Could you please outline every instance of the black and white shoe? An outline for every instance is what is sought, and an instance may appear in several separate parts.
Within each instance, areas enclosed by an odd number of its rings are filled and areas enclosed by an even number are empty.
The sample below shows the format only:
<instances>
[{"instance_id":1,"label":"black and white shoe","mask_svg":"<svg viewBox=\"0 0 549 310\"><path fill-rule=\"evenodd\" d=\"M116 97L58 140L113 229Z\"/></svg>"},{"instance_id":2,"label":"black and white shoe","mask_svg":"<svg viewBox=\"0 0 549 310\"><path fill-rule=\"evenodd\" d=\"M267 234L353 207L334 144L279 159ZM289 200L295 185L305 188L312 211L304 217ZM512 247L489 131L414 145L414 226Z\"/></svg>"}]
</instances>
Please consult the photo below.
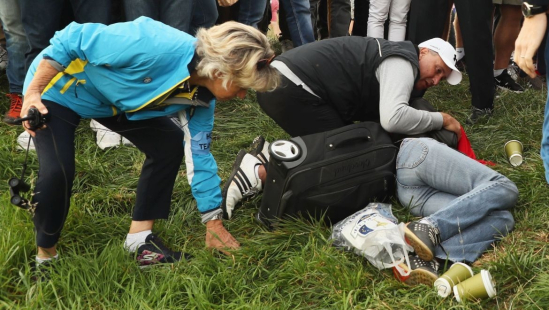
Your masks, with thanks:
<instances>
[{"instance_id":1,"label":"black and white shoe","mask_svg":"<svg viewBox=\"0 0 549 310\"><path fill-rule=\"evenodd\" d=\"M133 253L132 255L135 255L137 261L141 268L146 267L153 265L159 264L174 263L179 262L182 258L188 260L193 257L189 254L173 251L164 245L163 241L157 237L153 234L149 234L146 239L144 244L140 245L137 250L137 253Z\"/></svg>"},{"instance_id":2,"label":"black and white shoe","mask_svg":"<svg viewBox=\"0 0 549 310\"><path fill-rule=\"evenodd\" d=\"M224 219L230 219L236 207L243 199L253 197L262 190L262 184L260 179L256 176L255 167L263 163L255 156L246 152L245 150L240 150L234 163L232 172L225 184L222 193L223 201L221 207L224 213Z\"/></svg>"},{"instance_id":3,"label":"black and white shoe","mask_svg":"<svg viewBox=\"0 0 549 310\"><path fill-rule=\"evenodd\" d=\"M405 263L399 265L402 269L406 271L410 271L409 276L402 276L394 266L393 268L393 272L396 278L400 281L408 285L413 286L421 284L432 286L437 279L439 275L438 274L439 264L436 260L430 261L426 261L415 255L409 255L410 265L410 270Z\"/></svg>"},{"instance_id":4,"label":"black and white shoe","mask_svg":"<svg viewBox=\"0 0 549 310\"><path fill-rule=\"evenodd\" d=\"M263 136L259 136L255 138L250 146L250 150L249 154L250 154L258 158L261 162L264 165L269 164L268 163L270 159L270 155L268 149L270 143L266 141L264 137Z\"/></svg>"},{"instance_id":5,"label":"black and white shoe","mask_svg":"<svg viewBox=\"0 0 549 310\"><path fill-rule=\"evenodd\" d=\"M472 107L471 111L471 115L466 119L466 123L472 125L476 124L478 122L483 119L487 119L491 117L493 113L493 109L481 109L474 107Z\"/></svg>"},{"instance_id":6,"label":"black and white shoe","mask_svg":"<svg viewBox=\"0 0 549 310\"><path fill-rule=\"evenodd\" d=\"M520 85L512 78L507 69L505 69L499 76L495 77L494 78L495 85L499 88L517 93L521 93L524 92L524 88Z\"/></svg>"},{"instance_id":7,"label":"black and white shoe","mask_svg":"<svg viewBox=\"0 0 549 310\"><path fill-rule=\"evenodd\" d=\"M426 261L431 261L434 257L436 247L440 242L440 236L439 232L437 228L433 226L415 221L408 224L405 229L405 238L407 243L411 245L414 249L415 253L422 259Z\"/></svg>"}]
</instances>

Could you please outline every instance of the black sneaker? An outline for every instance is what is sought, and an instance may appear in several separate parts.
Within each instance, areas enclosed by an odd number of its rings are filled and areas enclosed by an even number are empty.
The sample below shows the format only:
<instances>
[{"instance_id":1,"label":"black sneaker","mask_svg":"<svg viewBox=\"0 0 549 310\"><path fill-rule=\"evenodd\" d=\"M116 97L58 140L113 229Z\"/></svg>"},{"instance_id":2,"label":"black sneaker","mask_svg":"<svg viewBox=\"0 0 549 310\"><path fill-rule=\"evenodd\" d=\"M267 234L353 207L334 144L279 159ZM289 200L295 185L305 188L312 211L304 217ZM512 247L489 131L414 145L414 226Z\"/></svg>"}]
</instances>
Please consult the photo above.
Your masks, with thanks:
<instances>
[{"instance_id":1,"label":"black sneaker","mask_svg":"<svg viewBox=\"0 0 549 310\"><path fill-rule=\"evenodd\" d=\"M268 164L270 157L268 150L270 143L266 141L265 140L263 136L257 136L253 141L249 148L250 149L249 153L259 159L262 163L264 165Z\"/></svg>"},{"instance_id":2,"label":"black sneaker","mask_svg":"<svg viewBox=\"0 0 549 310\"><path fill-rule=\"evenodd\" d=\"M53 258L53 259L45 261L39 264L37 262L33 261L32 260L30 268L31 270L31 279L36 282L41 281L45 281L49 280L51 275L55 270L55 265L57 261L57 259Z\"/></svg>"},{"instance_id":3,"label":"black sneaker","mask_svg":"<svg viewBox=\"0 0 549 310\"><path fill-rule=\"evenodd\" d=\"M499 76L495 77L494 78L495 84L498 88L510 91L517 93L521 93L525 91L524 90L523 87L516 82L509 74L507 69L505 69Z\"/></svg>"},{"instance_id":4,"label":"black sneaker","mask_svg":"<svg viewBox=\"0 0 549 310\"><path fill-rule=\"evenodd\" d=\"M413 255L409 256L410 264L410 270L407 265L403 263L398 266L403 269L410 272L408 276L401 275L397 269L393 266L393 272L396 278L400 281L408 285L413 286L421 284L432 286L437 279L438 275L439 263L435 260L431 261L427 261L423 260L417 256Z\"/></svg>"},{"instance_id":5,"label":"black sneaker","mask_svg":"<svg viewBox=\"0 0 549 310\"><path fill-rule=\"evenodd\" d=\"M180 252L176 252L171 250L164 245L162 240L153 234L149 234L146 239L145 244L138 247L137 253L134 254L138 263L142 268L147 267L152 265L168 263L175 263L179 261L183 258L186 260L192 259L192 255Z\"/></svg>"},{"instance_id":6,"label":"black sneaker","mask_svg":"<svg viewBox=\"0 0 549 310\"><path fill-rule=\"evenodd\" d=\"M492 116L493 112L493 109L480 109L472 106L472 110L471 114L467 120L466 118L466 123L470 125L476 124L476 123L482 119L488 118Z\"/></svg>"},{"instance_id":7,"label":"black sneaker","mask_svg":"<svg viewBox=\"0 0 549 310\"><path fill-rule=\"evenodd\" d=\"M426 224L418 222L410 222L405 229L405 238L408 244L409 244L413 247L416 254L422 259L426 261L430 261L433 260L436 247L440 242L440 237L438 229L436 227Z\"/></svg>"}]
</instances>

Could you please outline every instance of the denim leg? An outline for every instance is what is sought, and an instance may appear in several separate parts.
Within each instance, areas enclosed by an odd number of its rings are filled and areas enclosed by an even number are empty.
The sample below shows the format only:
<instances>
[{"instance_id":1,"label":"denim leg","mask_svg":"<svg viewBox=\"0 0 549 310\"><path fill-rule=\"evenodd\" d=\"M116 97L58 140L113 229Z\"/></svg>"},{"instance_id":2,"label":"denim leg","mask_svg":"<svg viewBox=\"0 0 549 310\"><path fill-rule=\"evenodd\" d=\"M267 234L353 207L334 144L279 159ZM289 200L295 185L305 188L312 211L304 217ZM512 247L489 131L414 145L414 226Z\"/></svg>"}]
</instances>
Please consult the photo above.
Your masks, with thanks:
<instances>
[{"instance_id":1,"label":"denim leg","mask_svg":"<svg viewBox=\"0 0 549 310\"><path fill-rule=\"evenodd\" d=\"M26 72L25 69L25 53L28 47L27 41L22 24L20 7L18 0L5 0L0 2L0 18L6 38L6 48L8 52L8 63L6 72L9 83L9 91L13 93L22 93L23 84Z\"/></svg>"},{"instance_id":2,"label":"denim leg","mask_svg":"<svg viewBox=\"0 0 549 310\"><path fill-rule=\"evenodd\" d=\"M287 22L294 48L314 41L314 37L311 20L310 8L310 4L308 0L281 0L282 4L286 13Z\"/></svg>"},{"instance_id":3,"label":"denim leg","mask_svg":"<svg viewBox=\"0 0 549 310\"><path fill-rule=\"evenodd\" d=\"M541 155L544 164L546 181L549 183L549 94L548 96L545 108L544 116L544 120L542 128ZM547 72L549 72L549 32L546 44L545 53L544 57L546 62ZM549 86L549 78L547 81L548 88Z\"/></svg>"},{"instance_id":4,"label":"denim leg","mask_svg":"<svg viewBox=\"0 0 549 310\"><path fill-rule=\"evenodd\" d=\"M238 20L241 23L252 26L257 28L257 25L261 20L264 14L267 3L267 0L239 0L240 4Z\"/></svg>"},{"instance_id":5,"label":"denim leg","mask_svg":"<svg viewBox=\"0 0 549 310\"><path fill-rule=\"evenodd\" d=\"M435 140L424 138L418 139L405 139L402 144L397 159L397 194L401 203L410 208L411 213L417 216L424 216L438 228L443 242L457 235L461 236L460 246L473 246L483 240L489 244L495 241L494 234L505 235L513 227L502 227L496 219L493 212L507 210L514 206L518 197L518 190L513 182L502 175ZM476 252L481 252L485 249L476 248Z\"/></svg>"},{"instance_id":6,"label":"denim leg","mask_svg":"<svg viewBox=\"0 0 549 310\"><path fill-rule=\"evenodd\" d=\"M49 45L49 40L60 27L62 8L64 4L64 0L50 0L46 1L24 0L20 0L21 17L24 30L27 37L28 44L28 48L25 54L25 71L27 71L35 57L46 47Z\"/></svg>"},{"instance_id":7,"label":"denim leg","mask_svg":"<svg viewBox=\"0 0 549 310\"><path fill-rule=\"evenodd\" d=\"M199 1L191 0L186 0L182 1L174 0L163 0L159 2L159 21L177 29L188 33L191 27L194 4Z\"/></svg>"},{"instance_id":8,"label":"denim leg","mask_svg":"<svg viewBox=\"0 0 549 310\"><path fill-rule=\"evenodd\" d=\"M160 13L159 6L157 0L123 0L124 11L125 13L125 21L132 21L142 16L150 17L155 20L160 20Z\"/></svg>"},{"instance_id":9,"label":"denim leg","mask_svg":"<svg viewBox=\"0 0 549 310\"><path fill-rule=\"evenodd\" d=\"M496 241L504 236L514 228L514 220L510 211L494 211L489 214L481 221L479 221L457 234L447 239L441 243L441 246L437 247L435 254L437 258L454 262L474 262Z\"/></svg>"},{"instance_id":10,"label":"denim leg","mask_svg":"<svg viewBox=\"0 0 549 310\"><path fill-rule=\"evenodd\" d=\"M194 0L194 4L192 14L192 21L191 26L188 33L195 36L199 28L209 28L213 26L218 18L218 12L216 4L216 0Z\"/></svg>"}]
</instances>

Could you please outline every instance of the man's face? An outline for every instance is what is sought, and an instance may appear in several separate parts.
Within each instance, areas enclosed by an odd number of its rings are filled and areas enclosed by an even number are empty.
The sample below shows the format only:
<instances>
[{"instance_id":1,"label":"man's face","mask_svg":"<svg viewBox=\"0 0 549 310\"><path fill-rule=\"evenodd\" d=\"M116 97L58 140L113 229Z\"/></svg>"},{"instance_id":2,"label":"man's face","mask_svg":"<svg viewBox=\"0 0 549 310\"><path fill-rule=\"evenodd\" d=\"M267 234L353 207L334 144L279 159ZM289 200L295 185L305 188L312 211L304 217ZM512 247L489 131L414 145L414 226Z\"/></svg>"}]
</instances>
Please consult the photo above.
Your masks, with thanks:
<instances>
[{"instance_id":1,"label":"man's face","mask_svg":"<svg viewBox=\"0 0 549 310\"><path fill-rule=\"evenodd\" d=\"M416 82L415 87L416 90L424 90L428 88L436 85L442 80L447 78L451 74L452 70L448 67L437 53L430 50L426 48L421 48L419 58L419 65L420 77L418 81Z\"/></svg>"}]
</instances>

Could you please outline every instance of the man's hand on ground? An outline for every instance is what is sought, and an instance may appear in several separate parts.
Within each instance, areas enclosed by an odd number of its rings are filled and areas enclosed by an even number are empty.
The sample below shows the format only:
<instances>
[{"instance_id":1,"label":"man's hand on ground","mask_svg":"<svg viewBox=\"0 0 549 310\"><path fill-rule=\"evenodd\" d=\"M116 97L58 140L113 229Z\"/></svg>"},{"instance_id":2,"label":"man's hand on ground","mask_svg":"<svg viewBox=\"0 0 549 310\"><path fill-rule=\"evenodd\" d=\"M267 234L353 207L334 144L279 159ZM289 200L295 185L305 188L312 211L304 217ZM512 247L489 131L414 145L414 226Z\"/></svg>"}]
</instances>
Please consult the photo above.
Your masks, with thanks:
<instances>
[{"instance_id":1,"label":"man's hand on ground","mask_svg":"<svg viewBox=\"0 0 549 310\"><path fill-rule=\"evenodd\" d=\"M231 249L240 249L240 243L227 231L223 225L221 220L212 220L206 223L206 247L209 249L216 249L222 252L227 255L231 255L232 254L226 250Z\"/></svg>"},{"instance_id":2,"label":"man's hand on ground","mask_svg":"<svg viewBox=\"0 0 549 310\"><path fill-rule=\"evenodd\" d=\"M458 140L458 142L461 138L461 126L459 122L453 117L446 113L440 112L440 113L443 117L443 128L450 131L456 133Z\"/></svg>"},{"instance_id":3,"label":"man's hand on ground","mask_svg":"<svg viewBox=\"0 0 549 310\"><path fill-rule=\"evenodd\" d=\"M538 49L543 39L547 25L547 17L545 13L535 15L529 18L525 18L519 35L515 43L515 49L514 60L522 70L532 78L536 77L535 67L533 61L534 54Z\"/></svg>"}]
</instances>

